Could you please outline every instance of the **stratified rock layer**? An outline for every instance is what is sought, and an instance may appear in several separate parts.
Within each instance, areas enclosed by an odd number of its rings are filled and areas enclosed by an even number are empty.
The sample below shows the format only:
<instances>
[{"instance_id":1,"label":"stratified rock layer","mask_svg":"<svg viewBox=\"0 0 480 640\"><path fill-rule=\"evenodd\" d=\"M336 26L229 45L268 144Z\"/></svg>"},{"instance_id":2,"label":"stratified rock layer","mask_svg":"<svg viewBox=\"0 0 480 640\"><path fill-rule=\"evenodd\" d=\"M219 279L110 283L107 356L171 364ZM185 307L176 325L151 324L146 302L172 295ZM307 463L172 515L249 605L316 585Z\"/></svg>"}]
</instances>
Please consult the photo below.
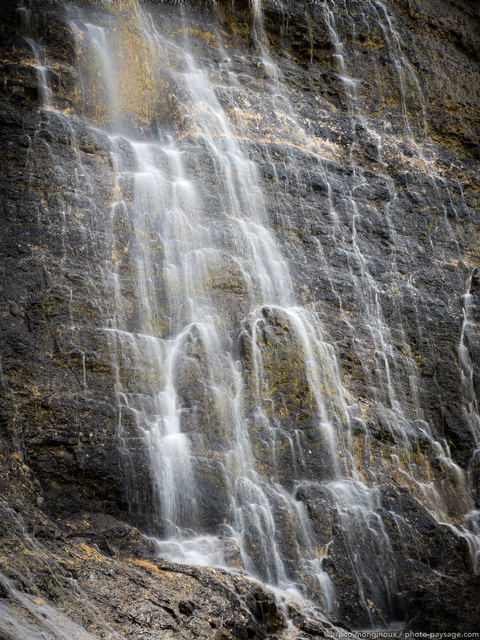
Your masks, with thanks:
<instances>
[{"instance_id":1,"label":"stratified rock layer","mask_svg":"<svg viewBox=\"0 0 480 640\"><path fill-rule=\"evenodd\" d=\"M422 631L474 631L480 615L468 536L458 533L468 513L473 533L480 502L479 424L478 420L480 288L479 259L480 16L474 2L419 0L380 2L264 2L261 22L249 2L178 5L144 2L157 28L181 47L185 39L207 72L244 153L258 168L269 224L288 262L298 303L319 315L323 332L314 357L325 358L324 409L337 416L342 469L355 460L359 481L375 489L371 495L357 485L358 513L340 509L343 486L332 485L335 471L318 427L319 402L308 371L296 365L305 355L293 316L267 305L252 315L243 276L228 250L235 242L223 227L217 169L176 74L181 63L174 56L152 70L131 2L88 6L91 15L113 25L121 82L113 113L91 58L71 27L76 5L44 0L31 7L1 6L2 75L0 112L3 171L0 212L2 219L0 455L5 471L2 570L6 578L0 606L15 620L31 610L24 637L39 627L35 598L67 616L84 597L98 609L98 619L82 605L71 619L101 638L110 627L126 638L148 628L151 637L282 638L284 620L268 594L225 572L182 568L154 559L155 549L135 530L163 534L150 455L134 414L119 402L118 385L132 395L151 397L166 375L146 363L133 371L127 358L115 359L105 327L116 298L106 276L111 264L117 265L129 331L141 332L135 257L143 241L157 261L153 287L161 312L148 322L166 336L172 314L163 275L167 263L156 235L134 236L127 213L110 209L121 191L126 202L134 201L134 185L119 182L108 133L113 121L135 140L148 141L160 132L175 137L208 216L216 217L225 252L212 267L208 286L222 307L245 383L244 398L256 469L266 484L274 481L294 495L307 513L319 557L329 548L324 566L335 586L335 614L345 626L357 628L397 622ZM201 514L200 533L213 534L228 516L230 497L220 461L231 445L221 409L206 382L201 341L193 332L176 380L184 430L192 441ZM295 574L295 538L278 502L273 509L281 530L286 567ZM349 429L340 414L331 353L335 356L350 409ZM295 609L289 610L301 638L324 633ZM134 170L135 158L127 140L118 142L117 156L124 171ZM395 591L388 602L376 587L382 571L395 576ZM372 593L361 594L352 557L359 557ZM255 370L261 360L264 385L259 406ZM299 437L306 456L293 458L290 450ZM275 466L271 454L271 429L275 430ZM7 637L22 637L13 622ZM252 536L249 554L260 553ZM256 420L259 407L266 421Z\"/></svg>"}]
</instances>

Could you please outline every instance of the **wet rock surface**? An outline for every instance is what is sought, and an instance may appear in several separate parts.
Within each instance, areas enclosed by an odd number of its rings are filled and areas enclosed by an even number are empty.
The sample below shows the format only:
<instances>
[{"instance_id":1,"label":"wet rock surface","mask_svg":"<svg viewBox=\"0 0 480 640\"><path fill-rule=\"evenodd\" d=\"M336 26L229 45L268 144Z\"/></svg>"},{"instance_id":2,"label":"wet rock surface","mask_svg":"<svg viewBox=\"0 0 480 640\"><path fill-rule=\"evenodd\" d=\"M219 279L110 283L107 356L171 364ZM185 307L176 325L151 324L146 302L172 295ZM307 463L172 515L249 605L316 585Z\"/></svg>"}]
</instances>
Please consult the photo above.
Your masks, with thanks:
<instances>
[{"instance_id":1,"label":"wet rock surface","mask_svg":"<svg viewBox=\"0 0 480 640\"><path fill-rule=\"evenodd\" d=\"M106 329L118 293L108 271L115 263L123 301L124 319L132 334L142 332L135 259L147 243L156 265L151 287L159 303L150 325L167 338L173 306L164 277L168 264L160 239L147 228L135 236L126 206L112 209L120 191L127 205L135 201L136 156L128 137L145 142L161 131L175 137L186 159L187 176L202 197L204 219L216 218L221 249L202 278L230 324L229 341L245 380L244 402L256 469L265 484L273 483L290 493L309 516L307 536L335 587L335 618L353 629L396 623L421 631L475 631L480 614L468 532L479 531L473 517L465 525L464 516L479 507L478 428L480 277L478 273L480 18L475 2L400 1L396 2L264 2L262 34L248 2L187 5L145 2L144 7L178 45L185 39L209 73L219 104L233 123L243 155L254 160L265 201L268 225L287 259L298 303L319 316L323 333L309 338L324 368L322 409L308 369L295 366L306 350L296 328L297 317L266 305L252 314L243 272L230 251L235 242L222 215L226 206L205 135L199 135L172 56L161 78L149 77L135 28L117 28L115 38L126 38L121 108L110 114L95 81L94 63L78 45L71 21L78 3L41 2L0 7L2 53L0 107L2 161L1 206L1 388L0 423L2 478L2 610L12 617L0 629L8 638L29 637L62 624L71 637L81 637L75 623L96 637L286 638L289 614L300 637L321 637L327 627L291 604L287 615L264 588L221 570L190 568L157 559L155 544L139 533L165 534L147 436L138 423L138 406L147 406L165 375L135 353L135 343L113 344ZM231 447L231 431L208 370L201 334L193 327L175 377L183 428L193 444L201 533L214 534L229 517L232 480L220 462ZM333 416L339 439L338 465L345 470L355 461L358 477L348 481L357 509L341 497L346 485L332 485L336 473L318 417L321 411ZM266 489L278 527L287 571L297 579L297 538L279 495ZM251 557L262 566L261 532L252 523L244 536ZM129 2L104 15L94 3L86 9L105 26L131 11ZM337 375L349 395L350 422L343 415ZM113 151L108 132L120 123L125 133ZM281 74L280 82L262 57L260 41ZM318 602L318 587L305 578L305 595ZM263 368L261 404L255 384L259 361ZM388 576L390 601L378 585L380 574ZM119 381L131 404L118 400ZM41 607L51 626L40 626ZM233 549L231 566L240 566Z\"/></svg>"},{"instance_id":2,"label":"wet rock surface","mask_svg":"<svg viewBox=\"0 0 480 640\"><path fill-rule=\"evenodd\" d=\"M79 513L66 521L52 521L37 506L37 488L27 467L15 456L1 456L1 503L2 517L0 551L0 634L5 639L34 638L90 640L94 638L214 638L218 640L295 638L309 621L308 613L293 601L281 611L274 595L259 584L241 575L234 575L223 570L174 564L158 558L155 544L145 539L136 529L113 517L89 513ZM325 630L334 632L336 628L326 620L322 623L311 621L317 628L308 637L323 637ZM286 631L288 618L294 618L295 630Z\"/></svg>"}]
</instances>

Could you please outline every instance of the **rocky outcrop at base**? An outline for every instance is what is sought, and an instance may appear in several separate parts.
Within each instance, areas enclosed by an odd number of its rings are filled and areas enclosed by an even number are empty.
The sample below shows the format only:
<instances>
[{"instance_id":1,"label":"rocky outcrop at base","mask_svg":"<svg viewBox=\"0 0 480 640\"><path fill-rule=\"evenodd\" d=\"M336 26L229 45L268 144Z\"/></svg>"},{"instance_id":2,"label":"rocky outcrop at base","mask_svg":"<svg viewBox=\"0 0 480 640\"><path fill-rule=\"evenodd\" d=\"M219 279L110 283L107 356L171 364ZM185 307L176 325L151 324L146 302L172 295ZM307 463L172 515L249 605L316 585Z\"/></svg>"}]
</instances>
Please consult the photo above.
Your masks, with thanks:
<instances>
[{"instance_id":1,"label":"rocky outcrop at base","mask_svg":"<svg viewBox=\"0 0 480 640\"><path fill-rule=\"evenodd\" d=\"M34 640L41 638L52 640L77 640L143 638L166 640L171 638L217 640L278 640L315 638L348 630L337 627L327 620L319 610L305 611L299 600L279 598L243 573L230 573L224 570L170 563L158 557L156 543L143 537L137 529L111 516L89 513L78 513L63 521L49 519L38 505L39 491L34 474L15 456L4 457L0 456L0 507L2 521L0 527L0 637L4 640Z\"/></svg>"}]
</instances>

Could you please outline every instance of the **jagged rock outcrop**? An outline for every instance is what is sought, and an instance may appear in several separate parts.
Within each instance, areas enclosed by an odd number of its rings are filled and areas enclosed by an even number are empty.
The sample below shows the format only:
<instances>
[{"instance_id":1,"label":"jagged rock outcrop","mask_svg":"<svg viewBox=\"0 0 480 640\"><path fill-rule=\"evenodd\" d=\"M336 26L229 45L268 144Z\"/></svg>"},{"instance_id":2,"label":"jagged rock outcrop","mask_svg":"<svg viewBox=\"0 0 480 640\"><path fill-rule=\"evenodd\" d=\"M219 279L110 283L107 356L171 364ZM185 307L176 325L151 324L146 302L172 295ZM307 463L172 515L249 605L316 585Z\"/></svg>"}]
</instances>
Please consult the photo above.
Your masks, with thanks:
<instances>
[{"instance_id":1,"label":"jagged rock outcrop","mask_svg":"<svg viewBox=\"0 0 480 640\"><path fill-rule=\"evenodd\" d=\"M325 2L139 3L157 30L146 37L136 2L91 3L44 0L0 7L2 53L0 111L2 156L1 213L2 217L0 463L4 467L2 572L7 576L0 605L14 621L6 637L37 634L39 605L66 614L98 638L111 631L127 637L147 627L152 637L286 638L284 615L264 589L222 571L181 567L155 558L156 547L137 532L166 536L170 527L162 501L163 477L152 462L153 426L164 406L157 390L167 388L167 359L149 335L176 342L175 326L188 316L189 282L179 276L182 252L195 254L190 275L199 298L222 331L215 357L199 320L186 330L173 376L179 419L192 451L192 498L180 515L186 528L228 539L231 566L242 565L229 531L238 460L228 468L229 454L245 437L235 430L237 405L251 442L252 464L276 526L275 538L287 576L324 609L317 582L298 561L300 529L336 591L331 620L352 629L397 623L420 631L475 631L479 578L473 570L480 503L479 423L479 309L480 15L474 2L421 0ZM259 275L248 271L246 240L235 236L233 222L254 203L266 212L257 232L267 254L273 238L288 267L294 301L270 300L254 278L276 280L255 254ZM252 519L242 531L244 548L259 578L273 581L262 540L265 533ZM291 603L289 613L301 638L323 634L329 623L310 621ZM116 64L113 83L102 68L99 33L107 33ZM174 139L184 162L176 175L167 149L146 147L158 139ZM185 51L189 51L211 88L196 87ZM83 596L104 616L100 623L83 605L74 611ZM146 183L154 165L163 187L157 190ZM27 608L33 617L22 627L16 625ZM136 227L133 211L142 211L142 223ZM181 230L175 211L186 211ZM337 434L333 454L328 428ZM196 197L180 191L182 180ZM212 247L199 247L208 234ZM224 366L227 355L238 369Z\"/></svg>"}]
</instances>

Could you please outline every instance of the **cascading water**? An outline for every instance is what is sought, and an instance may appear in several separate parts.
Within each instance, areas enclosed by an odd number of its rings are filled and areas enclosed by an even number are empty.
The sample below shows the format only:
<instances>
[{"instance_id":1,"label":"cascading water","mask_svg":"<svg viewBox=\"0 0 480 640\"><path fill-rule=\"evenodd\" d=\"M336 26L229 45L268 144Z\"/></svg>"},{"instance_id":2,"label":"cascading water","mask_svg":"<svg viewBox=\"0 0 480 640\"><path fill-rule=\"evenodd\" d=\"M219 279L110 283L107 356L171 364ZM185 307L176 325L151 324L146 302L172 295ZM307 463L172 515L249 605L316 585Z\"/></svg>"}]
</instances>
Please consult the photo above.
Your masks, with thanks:
<instances>
[{"instance_id":1,"label":"cascading water","mask_svg":"<svg viewBox=\"0 0 480 640\"><path fill-rule=\"evenodd\" d=\"M209 210L206 197L189 172L182 143L160 137L158 142L137 143L110 133L120 199L112 205L112 226L119 219L132 230L132 255L137 276L135 298L138 325L136 333L129 331L125 297L122 293L122 277L117 268L106 272L106 285L115 291L114 313L108 328L115 356L120 410L132 413L149 443L164 536L185 538L185 544L166 542L160 546L177 559L191 559L192 535L205 529L205 510L198 480L202 465L213 466L201 441L196 406L186 407L181 398L181 370L200 378L211 404L209 418L222 426L224 443L214 468L231 499L216 527L222 527L237 541L245 568L268 582L286 587L296 585L299 566L320 589L320 597L326 606L333 607L332 586L303 528L303 517L296 500L282 487L275 469L279 440L287 436L293 465L309 454L299 432L294 439L271 423L268 379L263 370L262 345L268 332L274 338L275 324L287 325L298 353L298 366L304 370L319 423L316 431L326 458L327 475L342 477L342 465L337 450L336 426L347 428L347 401L332 348L324 341L317 318L304 309L293 306L295 298L287 266L268 225L256 168L237 142L204 71L198 67L190 53L153 30L146 17L140 14L140 30L154 70L164 59L178 58L171 75L184 94L190 125L212 168L217 210ZM251 355L253 385L243 379L231 334L239 318L230 318L224 301L215 292L215 279L231 276L244 294L244 342ZM97 54L100 70L116 68L109 56L105 28L91 23L76 10L73 23L77 39L89 43L92 58ZM158 394L147 398L127 380L133 373L141 378L154 375L158 380ZM253 435L265 442L269 451L264 474L256 470L251 441ZM279 542L279 525L290 528L288 554ZM119 112L111 91L107 93L104 114ZM158 288L160 267L165 290L160 304ZM287 511L280 524L277 510ZM120 84L105 77L105 86ZM221 236L214 228L222 221ZM273 482L264 483L271 472Z\"/></svg>"},{"instance_id":2,"label":"cascading water","mask_svg":"<svg viewBox=\"0 0 480 640\"><path fill-rule=\"evenodd\" d=\"M420 427L420 433L433 441L439 457L446 467L452 470L463 493L467 492L465 473L452 461L446 440L436 440L422 412L419 391L421 385L411 351L408 347L400 366L392 332L385 322L379 299L380 288L369 270L368 259L356 242L356 219L360 219L353 189L349 198L352 210L352 243L354 250L352 275L357 281L362 301L358 306L365 304L365 322L381 361L380 367L376 368L377 381L371 379L370 384L377 394L377 400L389 425L405 447L411 450L411 441L415 439L415 433ZM449 187L439 175L429 153L425 102L419 82L414 70L404 54L400 37L386 8L379 0L368 3L373 11L374 23L362 10L362 20L367 34L371 34L375 26L380 28L388 52L396 72L402 110L404 134L418 158L423 164L444 216L445 231L454 243L452 230L447 218L447 208L455 208ZM336 27L334 11L335 4L324 3L323 8L345 93L355 122L375 139L378 157L381 162L381 137L370 128L368 121L361 113L362 107L356 87L358 81L349 74L343 52L344 47ZM469 326L468 313L470 301L470 275L467 291L463 298L463 321L459 349L459 362L462 369L462 382L473 440L478 440L478 413L476 407L476 397L472 384L473 368L463 339ZM437 518L445 519L446 515L439 495L430 484L422 482L418 477L418 470L414 466L408 471L415 480ZM390 220L390 211L395 209L395 189L388 179L387 188L390 194L387 215L390 236L394 239L392 257L394 268L396 264L396 254L403 252L402 241ZM390 369L394 371L408 370L409 391L400 399L395 396L402 387L401 379L393 380ZM470 539L471 531L478 536L477 511L472 511L466 515L464 534ZM353 38L357 38L355 23L349 15L348 6L343 4L343 19L347 24ZM472 543L473 566L477 567L478 537ZM403 328L399 327L394 331L404 337ZM362 172L358 172L360 185L363 180ZM360 266L360 278L355 274ZM403 345L408 342L402 338Z\"/></svg>"},{"instance_id":3,"label":"cascading water","mask_svg":"<svg viewBox=\"0 0 480 640\"><path fill-rule=\"evenodd\" d=\"M175 18L176 37L155 27L149 15L133 0L117 5L68 6L67 15L75 37L82 111L106 139L115 182L110 203L110 226L105 235L110 254L102 267L107 310L102 332L107 335L118 406L118 434L125 463L135 471L129 450L132 441L142 437L149 451L153 478L153 503L147 506L161 553L176 561L241 567L264 581L300 593L335 611L335 582L327 570L333 531L340 535L366 626L386 625L406 616L390 538L393 530L409 549L416 542L408 524L398 513L390 517L380 487L383 470L370 469L365 460L373 455L374 444L366 426L367 415L343 384L337 353L319 308L303 306L265 202L264 187L248 141L247 124L239 113L246 98L226 50L220 51L222 85L211 80L208 68L192 47L182 9ZM338 294L338 314L358 352L371 395L369 407L390 439L401 478L440 521L448 518L445 496L433 485L431 468L421 450L422 442L436 449L439 464L453 472L451 483L466 493L466 475L452 460L445 442L433 432L421 408L419 375L411 348L398 349L407 342L403 325L387 319L381 301L386 289L375 273L374 255L359 231L364 223L360 194L369 186L367 173L355 166L339 183L339 166L324 157L289 101L283 78L268 50L261 3L256 0L251 5L253 34L276 120L286 139L293 140L316 168L309 181L327 195L330 244L317 246L324 271L335 293L336 264L342 264L354 290L351 297L361 325L352 325L347 302ZM413 70L404 57L391 20L381 2L367 3L379 29L397 72L404 134L424 165L429 169L413 130L426 131L423 99ZM322 9L353 127L374 141L376 159L383 163L381 137L361 111L358 82L348 68L335 14L337 3L325 2ZM407 249L393 222L398 200L393 179L383 175L381 227L391 243L391 272ZM478 420L471 365L464 342L468 327L468 288L459 351L466 401L473 422ZM44 114L69 120L51 106L46 69L38 43L28 38L40 79ZM406 76L421 107L421 123L414 127L408 116ZM478 517L470 508L464 533L477 557ZM77 181L89 183L88 169L77 159ZM137 50L133 59L124 54L124 39ZM132 96L127 85L134 74L139 96ZM321 505L322 527L312 505L313 498ZM86 389L85 356L80 343L77 350L83 359L83 384ZM290 164L299 184L292 145ZM405 287L414 297L416 290L411 281Z\"/></svg>"}]
</instances>

